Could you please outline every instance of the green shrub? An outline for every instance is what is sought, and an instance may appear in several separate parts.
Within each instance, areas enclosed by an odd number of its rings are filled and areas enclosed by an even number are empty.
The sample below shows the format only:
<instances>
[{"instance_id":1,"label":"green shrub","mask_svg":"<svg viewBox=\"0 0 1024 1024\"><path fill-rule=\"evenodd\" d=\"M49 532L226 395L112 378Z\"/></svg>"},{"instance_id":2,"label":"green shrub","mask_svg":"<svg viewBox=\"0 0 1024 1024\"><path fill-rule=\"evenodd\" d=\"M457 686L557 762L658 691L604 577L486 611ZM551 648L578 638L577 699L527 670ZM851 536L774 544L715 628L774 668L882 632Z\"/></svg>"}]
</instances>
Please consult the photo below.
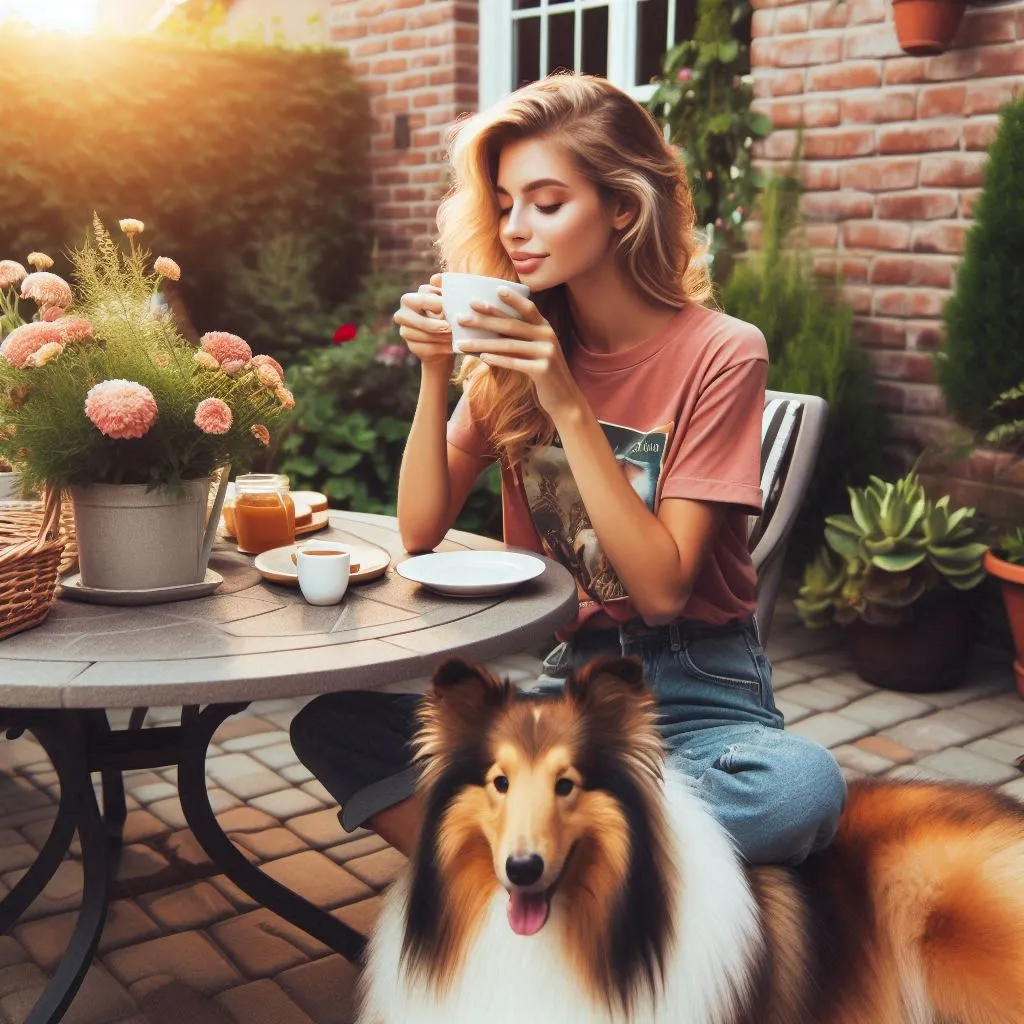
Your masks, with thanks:
<instances>
[{"instance_id":1,"label":"green shrub","mask_svg":"<svg viewBox=\"0 0 1024 1024\"><path fill-rule=\"evenodd\" d=\"M826 283L815 277L808 256L798 248L787 244L793 230L799 229L799 183L791 175L781 175L769 181L759 201L763 225L763 247L736 265L722 292L722 304L728 313L758 326L765 335L770 355L769 389L818 395L829 403L829 414L824 441L792 541L795 557L808 557L824 516L843 510L847 502L847 488L861 483L883 467L884 423L875 403L873 378L867 358L853 335L853 312Z\"/></svg>"},{"instance_id":2,"label":"green shrub","mask_svg":"<svg viewBox=\"0 0 1024 1024\"><path fill-rule=\"evenodd\" d=\"M285 430L275 461L276 468L290 477L293 489L312 489L326 492L333 506L361 512L394 514L397 506L398 474L419 391L419 365L407 351L390 319L398 304L404 278L397 275L374 274L365 279L355 302L341 309L342 318L359 327L353 340L311 348L288 369L288 383L296 398L296 415ZM472 493L455 526L499 538L501 534L500 481L496 467L487 472ZM453 409L459 393L452 387L448 407Z\"/></svg>"},{"instance_id":3,"label":"green shrub","mask_svg":"<svg viewBox=\"0 0 1024 1024\"><path fill-rule=\"evenodd\" d=\"M986 431L998 421L989 407L1002 392L1024 379L1024 231L1024 99L1018 99L1003 108L998 132L989 150L984 188L974 207L974 223L966 238L964 257L959 267L955 289L945 308L946 339L937 363L938 377L951 412L968 427Z\"/></svg>"},{"instance_id":4,"label":"green shrub","mask_svg":"<svg viewBox=\"0 0 1024 1024\"><path fill-rule=\"evenodd\" d=\"M335 49L292 51L267 48L204 49L151 39L63 38L0 31L0 94L4 99L3 158L0 162L0 251L18 258L43 245L78 246L83 240L82 223L94 209L107 223L125 215L142 219L163 253L181 263L183 299L198 330L221 329L243 334L257 300L239 277L240 266L260 275L269 293L281 285L272 277L279 264L303 272L305 293L282 305L279 321L265 320L265 335L285 338L285 344L267 342L267 348L288 356L300 340L324 339L317 316L353 294L367 257L368 240L361 233L370 121L367 96L352 74L343 51ZM70 268L57 252L48 249L57 260L56 272L66 274ZM291 320L296 307L310 314ZM261 314L272 314L264 295Z\"/></svg>"}]
</instances>

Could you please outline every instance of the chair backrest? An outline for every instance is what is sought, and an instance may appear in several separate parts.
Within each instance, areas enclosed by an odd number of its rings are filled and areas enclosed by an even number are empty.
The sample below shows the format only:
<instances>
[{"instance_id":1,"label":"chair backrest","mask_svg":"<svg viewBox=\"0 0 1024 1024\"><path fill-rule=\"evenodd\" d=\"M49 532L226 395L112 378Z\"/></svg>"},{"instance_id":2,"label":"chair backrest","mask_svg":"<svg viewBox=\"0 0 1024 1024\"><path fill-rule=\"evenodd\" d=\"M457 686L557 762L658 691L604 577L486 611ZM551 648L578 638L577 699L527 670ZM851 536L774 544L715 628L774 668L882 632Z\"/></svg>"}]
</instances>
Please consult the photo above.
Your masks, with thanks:
<instances>
[{"instance_id":1,"label":"chair backrest","mask_svg":"<svg viewBox=\"0 0 1024 1024\"><path fill-rule=\"evenodd\" d=\"M762 646L767 643L781 580L784 559L790 536L813 473L823 439L828 416L828 405L822 398L810 395L768 391L762 420L761 479L763 510L760 516L750 518L749 540L752 560L757 574L757 630Z\"/></svg>"}]
</instances>

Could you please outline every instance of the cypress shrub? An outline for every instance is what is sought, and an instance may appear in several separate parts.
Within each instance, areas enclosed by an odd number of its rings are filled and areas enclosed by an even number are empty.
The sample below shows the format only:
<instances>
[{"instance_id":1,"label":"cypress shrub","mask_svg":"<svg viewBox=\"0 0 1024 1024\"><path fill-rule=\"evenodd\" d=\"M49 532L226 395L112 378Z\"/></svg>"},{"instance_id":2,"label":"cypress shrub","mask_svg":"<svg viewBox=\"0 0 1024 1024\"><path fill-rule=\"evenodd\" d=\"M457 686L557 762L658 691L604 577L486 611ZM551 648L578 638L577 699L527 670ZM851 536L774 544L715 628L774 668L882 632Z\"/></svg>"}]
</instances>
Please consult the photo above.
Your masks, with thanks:
<instances>
[{"instance_id":1,"label":"cypress shrub","mask_svg":"<svg viewBox=\"0 0 1024 1024\"><path fill-rule=\"evenodd\" d=\"M990 407L1002 392L1024 380L1024 173L1024 97L1007 104L1002 111L997 135L989 149L984 188L973 209L974 223L966 238L964 257L959 268L954 291L944 310L946 338L937 363L938 378L950 411L965 425L977 430L989 430L999 419Z\"/></svg>"}]
</instances>

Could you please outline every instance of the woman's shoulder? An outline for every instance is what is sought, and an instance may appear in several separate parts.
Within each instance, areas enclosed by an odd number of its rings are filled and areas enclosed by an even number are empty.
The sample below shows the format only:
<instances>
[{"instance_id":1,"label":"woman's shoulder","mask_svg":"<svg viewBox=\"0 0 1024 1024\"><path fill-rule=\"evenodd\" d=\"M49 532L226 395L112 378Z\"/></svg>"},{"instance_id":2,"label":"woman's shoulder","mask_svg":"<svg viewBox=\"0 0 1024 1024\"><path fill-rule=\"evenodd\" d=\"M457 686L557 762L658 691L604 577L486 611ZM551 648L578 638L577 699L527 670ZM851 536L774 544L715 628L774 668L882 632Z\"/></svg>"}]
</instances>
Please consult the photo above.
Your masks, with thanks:
<instances>
[{"instance_id":1,"label":"woman's shoulder","mask_svg":"<svg viewBox=\"0 0 1024 1024\"><path fill-rule=\"evenodd\" d=\"M708 306L695 306L688 327L694 335L708 363L720 371L734 365L752 360L768 361L768 346L763 332L755 325Z\"/></svg>"}]
</instances>

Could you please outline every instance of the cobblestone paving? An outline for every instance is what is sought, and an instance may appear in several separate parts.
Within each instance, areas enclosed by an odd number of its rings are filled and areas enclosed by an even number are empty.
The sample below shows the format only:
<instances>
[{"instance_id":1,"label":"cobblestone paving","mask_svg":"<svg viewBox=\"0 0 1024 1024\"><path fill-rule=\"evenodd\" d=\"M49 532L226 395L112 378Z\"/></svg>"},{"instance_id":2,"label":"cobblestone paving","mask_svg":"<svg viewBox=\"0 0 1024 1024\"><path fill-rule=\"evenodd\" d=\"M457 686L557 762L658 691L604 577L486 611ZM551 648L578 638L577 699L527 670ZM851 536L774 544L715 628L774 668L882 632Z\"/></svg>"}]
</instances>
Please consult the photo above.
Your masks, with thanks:
<instances>
[{"instance_id":1,"label":"cobblestone paving","mask_svg":"<svg viewBox=\"0 0 1024 1024\"><path fill-rule=\"evenodd\" d=\"M176 795L173 769L126 773L128 815L114 895L96 962L64 1019L69 1024L348 1024L355 970L322 944L257 906L213 868L186 827ZM788 605L780 605L770 646L777 703L791 729L830 747L850 778L869 775L969 780L993 785L1024 801L1024 776L1014 763L1024 752L1024 701L1016 695L1009 664L974 663L966 685L951 692L910 696L876 689L853 674L837 633L804 631ZM207 773L213 806L223 827L245 854L276 878L361 930L373 924L380 893L404 859L370 832L342 833L330 795L298 762L288 741L287 727L302 701L262 701L224 724L213 739ZM22 1023L66 946L82 895L77 843L69 859L10 934L0 938L0 1022ZM0 745L0 897L21 876L48 835L58 795L56 776L40 747L27 736ZM539 660L523 653L491 664L516 680L537 675ZM152 709L147 725L176 721L173 711Z\"/></svg>"}]
</instances>

